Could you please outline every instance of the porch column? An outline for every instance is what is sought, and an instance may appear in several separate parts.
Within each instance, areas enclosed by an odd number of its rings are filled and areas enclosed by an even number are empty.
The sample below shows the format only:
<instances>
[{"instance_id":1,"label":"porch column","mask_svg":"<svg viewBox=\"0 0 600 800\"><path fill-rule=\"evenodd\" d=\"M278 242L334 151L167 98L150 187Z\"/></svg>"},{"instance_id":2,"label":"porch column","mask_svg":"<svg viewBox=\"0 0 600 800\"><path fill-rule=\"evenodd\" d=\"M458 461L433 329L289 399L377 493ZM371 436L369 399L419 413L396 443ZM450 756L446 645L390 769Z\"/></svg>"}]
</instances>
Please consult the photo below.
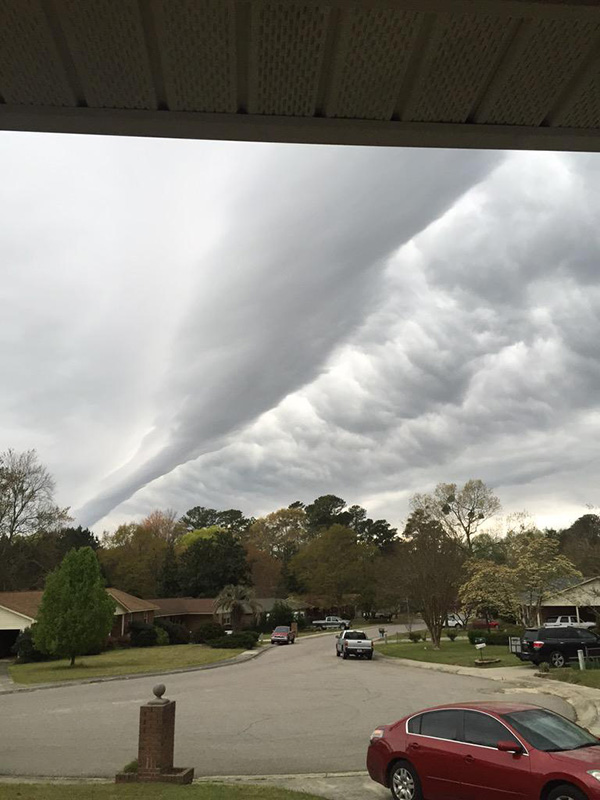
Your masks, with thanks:
<instances>
[{"instance_id":1,"label":"porch column","mask_svg":"<svg viewBox=\"0 0 600 800\"><path fill-rule=\"evenodd\" d=\"M577 604L575 607L576 611L576 616L578 625L581 621L580 618L579 610L579 606Z\"/></svg>"},{"instance_id":2,"label":"porch column","mask_svg":"<svg viewBox=\"0 0 600 800\"><path fill-rule=\"evenodd\" d=\"M125 614L121 615L121 636L124 636L125 634Z\"/></svg>"}]
</instances>

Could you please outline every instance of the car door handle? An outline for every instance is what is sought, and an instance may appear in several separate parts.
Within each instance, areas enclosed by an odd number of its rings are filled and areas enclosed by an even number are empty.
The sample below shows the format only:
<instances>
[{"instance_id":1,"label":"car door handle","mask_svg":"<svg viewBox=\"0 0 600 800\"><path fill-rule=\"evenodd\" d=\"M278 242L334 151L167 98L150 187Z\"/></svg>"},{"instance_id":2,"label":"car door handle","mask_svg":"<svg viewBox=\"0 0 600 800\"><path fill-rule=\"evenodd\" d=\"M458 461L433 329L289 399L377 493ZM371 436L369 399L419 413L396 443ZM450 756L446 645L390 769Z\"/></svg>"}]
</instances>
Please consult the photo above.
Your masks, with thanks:
<instances>
[{"instance_id":1,"label":"car door handle","mask_svg":"<svg viewBox=\"0 0 600 800\"><path fill-rule=\"evenodd\" d=\"M464 757L464 761L467 763L473 763L475 760L473 756L471 755L467 755Z\"/></svg>"},{"instance_id":2,"label":"car door handle","mask_svg":"<svg viewBox=\"0 0 600 800\"><path fill-rule=\"evenodd\" d=\"M410 749L415 750L416 750L420 749L420 745L417 743L411 743L410 745Z\"/></svg>"}]
</instances>

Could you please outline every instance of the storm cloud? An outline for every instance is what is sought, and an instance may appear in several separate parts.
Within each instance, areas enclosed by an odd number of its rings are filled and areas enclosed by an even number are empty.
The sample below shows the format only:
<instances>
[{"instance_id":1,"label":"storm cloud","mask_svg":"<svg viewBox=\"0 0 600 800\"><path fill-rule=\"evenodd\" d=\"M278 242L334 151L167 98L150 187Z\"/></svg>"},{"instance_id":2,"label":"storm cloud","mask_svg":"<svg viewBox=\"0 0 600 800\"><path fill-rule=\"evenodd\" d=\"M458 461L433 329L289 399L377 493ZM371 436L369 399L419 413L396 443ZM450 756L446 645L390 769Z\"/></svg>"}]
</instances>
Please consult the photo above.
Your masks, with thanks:
<instances>
[{"instance_id":1,"label":"storm cloud","mask_svg":"<svg viewBox=\"0 0 600 800\"><path fill-rule=\"evenodd\" d=\"M597 468L600 300L597 179L600 160L597 156L282 146L4 134L0 154L5 180L0 188L3 321L0 343L5 387L0 403L0 432L5 446L36 447L58 480L61 500L76 506L77 521L107 527L158 507L235 506L256 514L331 490L397 522L406 514L408 496L441 481L481 477L496 488L507 510L527 507L543 521L572 516L595 499Z\"/></svg>"}]
</instances>

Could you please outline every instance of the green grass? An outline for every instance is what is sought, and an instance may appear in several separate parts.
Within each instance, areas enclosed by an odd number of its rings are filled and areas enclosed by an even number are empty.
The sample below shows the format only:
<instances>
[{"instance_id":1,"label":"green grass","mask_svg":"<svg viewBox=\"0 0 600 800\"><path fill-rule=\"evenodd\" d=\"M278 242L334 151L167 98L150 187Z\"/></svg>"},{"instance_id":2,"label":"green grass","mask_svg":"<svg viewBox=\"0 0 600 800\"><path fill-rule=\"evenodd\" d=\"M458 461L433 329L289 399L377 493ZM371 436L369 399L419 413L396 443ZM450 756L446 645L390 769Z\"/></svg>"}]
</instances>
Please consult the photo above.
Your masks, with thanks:
<instances>
[{"instance_id":1,"label":"green grass","mask_svg":"<svg viewBox=\"0 0 600 800\"><path fill-rule=\"evenodd\" d=\"M21 684L35 684L100 677L106 677L151 672L160 672L208 664L231 658L243 651L236 649L213 649L204 645L179 645L173 646L142 648L131 648L110 651L97 655L78 658L74 666L70 668L68 660L11 665L9 672L14 682Z\"/></svg>"},{"instance_id":2,"label":"green grass","mask_svg":"<svg viewBox=\"0 0 600 800\"><path fill-rule=\"evenodd\" d=\"M577 667L568 667L561 669L551 669L549 676L554 680L586 686L600 690L600 669L587 669L582 671Z\"/></svg>"},{"instance_id":3,"label":"green grass","mask_svg":"<svg viewBox=\"0 0 600 800\"><path fill-rule=\"evenodd\" d=\"M473 667L475 660L478 656L478 651L466 640L456 642L442 641L441 650L434 650L431 642L420 643L402 642L398 644L377 645L377 650L387 656L444 664ZM521 662L512 654L508 650L507 646L487 646L484 651L484 658L498 658L502 661L491 666L497 667L510 666L519 666Z\"/></svg>"},{"instance_id":4,"label":"green grass","mask_svg":"<svg viewBox=\"0 0 600 800\"><path fill-rule=\"evenodd\" d=\"M107 784L103 785L83 784L66 784L0 784L0 800L57 800L320 800L313 795L276 788L257 786L243 786L224 784L198 784L180 787L154 784L128 785Z\"/></svg>"}]
</instances>

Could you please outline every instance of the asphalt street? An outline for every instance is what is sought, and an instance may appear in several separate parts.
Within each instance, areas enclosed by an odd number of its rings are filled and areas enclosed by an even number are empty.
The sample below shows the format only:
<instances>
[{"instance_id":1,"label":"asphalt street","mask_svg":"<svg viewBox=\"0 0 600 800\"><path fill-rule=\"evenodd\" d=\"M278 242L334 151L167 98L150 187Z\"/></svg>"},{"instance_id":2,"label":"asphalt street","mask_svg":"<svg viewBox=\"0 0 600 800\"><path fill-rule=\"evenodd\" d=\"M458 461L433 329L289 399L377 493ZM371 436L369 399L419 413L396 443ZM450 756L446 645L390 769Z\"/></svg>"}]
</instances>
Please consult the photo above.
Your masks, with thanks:
<instances>
[{"instance_id":1,"label":"asphalt street","mask_svg":"<svg viewBox=\"0 0 600 800\"><path fill-rule=\"evenodd\" d=\"M372 728L424 707L442 703L484 699L519 699L544 705L572 717L571 708L559 698L542 695L506 693L504 685L482 678L472 678L400 666L386 659L344 661L335 657L333 634L276 648L249 662L224 668L165 676L166 696L177 701L175 761L177 766L194 766L198 776L333 772L364 769L367 744ZM40 776L110 776L137 755L138 706L152 698L152 688L160 679L143 677L107 683L71 686L0 696L0 774Z\"/></svg>"}]
</instances>

